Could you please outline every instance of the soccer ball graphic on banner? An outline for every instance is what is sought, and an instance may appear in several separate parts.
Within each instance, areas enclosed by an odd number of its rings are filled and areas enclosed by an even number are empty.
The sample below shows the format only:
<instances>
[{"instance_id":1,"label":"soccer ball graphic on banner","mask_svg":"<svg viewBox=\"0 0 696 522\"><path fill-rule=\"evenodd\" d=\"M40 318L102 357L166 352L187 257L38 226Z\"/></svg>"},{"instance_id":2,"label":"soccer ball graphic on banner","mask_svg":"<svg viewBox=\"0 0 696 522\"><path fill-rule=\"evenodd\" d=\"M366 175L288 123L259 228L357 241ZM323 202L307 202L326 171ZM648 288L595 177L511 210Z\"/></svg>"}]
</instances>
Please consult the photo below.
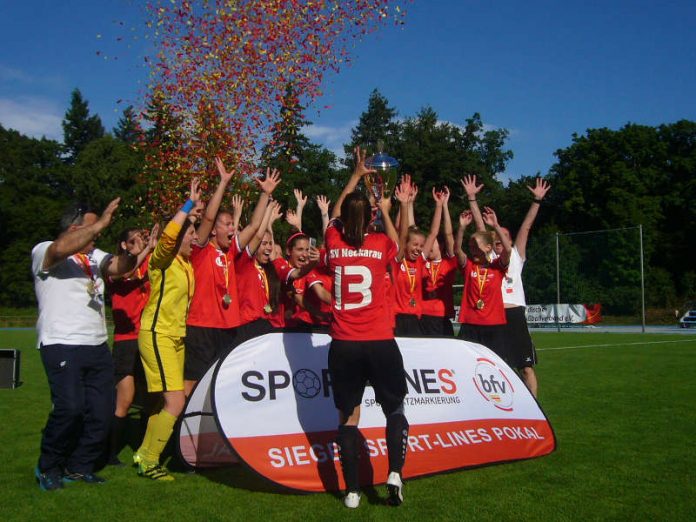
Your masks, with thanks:
<instances>
[{"instance_id":1,"label":"soccer ball graphic on banner","mask_svg":"<svg viewBox=\"0 0 696 522\"><path fill-rule=\"evenodd\" d=\"M301 369L293 374L293 387L300 396L304 398L313 398L317 396L321 390L321 383L317 374L311 370L307 369Z\"/></svg>"}]
</instances>

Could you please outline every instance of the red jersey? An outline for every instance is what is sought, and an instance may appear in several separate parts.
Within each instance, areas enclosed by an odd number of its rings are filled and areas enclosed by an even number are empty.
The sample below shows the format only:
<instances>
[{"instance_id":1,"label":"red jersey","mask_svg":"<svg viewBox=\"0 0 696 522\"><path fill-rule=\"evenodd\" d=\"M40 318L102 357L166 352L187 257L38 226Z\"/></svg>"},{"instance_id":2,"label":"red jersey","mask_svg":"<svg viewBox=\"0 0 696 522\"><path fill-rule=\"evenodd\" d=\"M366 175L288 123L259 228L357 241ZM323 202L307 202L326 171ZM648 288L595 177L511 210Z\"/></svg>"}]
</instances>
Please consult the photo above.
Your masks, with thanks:
<instances>
[{"instance_id":1,"label":"red jersey","mask_svg":"<svg viewBox=\"0 0 696 522\"><path fill-rule=\"evenodd\" d=\"M112 312L114 324L114 341L133 340L137 339L140 328L142 312L149 298L150 290L150 284L147 272L147 268L150 256L148 255L143 262L137 269L133 277L126 279L109 280L108 285L112 298Z\"/></svg>"},{"instance_id":2,"label":"red jersey","mask_svg":"<svg viewBox=\"0 0 696 522\"><path fill-rule=\"evenodd\" d=\"M424 299L422 303L422 314L431 316L452 318L454 316L453 295L453 286L457 273L458 263L456 257L448 257L435 261L430 261L426 262L426 268L428 272L427 280L424 281Z\"/></svg>"},{"instance_id":3,"label":"red jersey","mask_svg":"<svg viewBox=\"0 0 696 522\"><path fill-rule=\"evenodd\" d=\"M502 266L499 257L485 267L474 263L468 257L466 264L463 268L464 288L458 321L465 324L484 325L499 325L506 324L505 312L502 297L501 284L507 268Z\"/></svg>"},{"instance_id":4,"label":"red jersey","mask_svg":"<svg viewBox=\"0 0 696 522\"><path fill-rule=\"evenodd\" d=\"M239 299L239 309L241 325L260 319L269 320L273 326L282 326L283 322L278 320L277 313L269 312L270 285L267 279L266 273L263 268L246 248L235 260L235 267L237 279L237 288ZM271 269L276 270L272 264Z\"/></svg>"},{"instance_id":5,"label":"red jersey","mask_svg":"<svg viewBox=\"0 0 696 522\"><path fill-rule=\"evenodd\" d=\"M311 288L319 283L327 292L332 293L333 285L333 281L331 274L327 273L325 269L319 269L315 268L308 273L302 280L304 284L303 290L305 303L310 302L305 306L309 310L315 310L319 312L318 316L310 312L311 324L329 326L332 309L330 304L324 302L317 296L316 291Z\"/></svg>"},{"instance_id":6,"label":"red jersey","mask_svg":"<svg viewBox=\"0 0 696 522\"><path fill-rule=\"evenodd\" d=\"M422 256L418 256L415 261L410 261L405 258L400 262L393 260L391 261L393 284L392 290L393 302L393 310L394 314L405 314L421 316L422 312L423 290L423 282L428 276L424 260Z\"/></svg>"},{"instance_id":7,"label":"red jersey","mask_svg":"<svg viewBox=\"0 0 696 522\"><path fill-rule=\"evenodd\" d=\"M334 287L332 295L333 317L330 332L333 339L357 341L393 339L392 317L389 313L385 292L385 276L390 262L398 252L397 244L382 233L372 233L366 234L361 248L357 250L345 242L341 233L333 222L326 230L325 241L329 256L329 267L334 279Z\"/></svg>"},{"instance_id":8,"label":"red jersey","mask_svg":"<svg viewBox=\"0 0 696 522\"><path fill-rule=\"evenodd\" d=\"M193 266L196 284L187 319L187 324L192 326L214 328L232 328L240 325L238 294L234 260L241 251L236 236L231 242L229 250L225 253L209 242L203 246L193 245L190 261ZM226 294L231 300L229 306L223 302Z\"/></svg>"}]
</instances>

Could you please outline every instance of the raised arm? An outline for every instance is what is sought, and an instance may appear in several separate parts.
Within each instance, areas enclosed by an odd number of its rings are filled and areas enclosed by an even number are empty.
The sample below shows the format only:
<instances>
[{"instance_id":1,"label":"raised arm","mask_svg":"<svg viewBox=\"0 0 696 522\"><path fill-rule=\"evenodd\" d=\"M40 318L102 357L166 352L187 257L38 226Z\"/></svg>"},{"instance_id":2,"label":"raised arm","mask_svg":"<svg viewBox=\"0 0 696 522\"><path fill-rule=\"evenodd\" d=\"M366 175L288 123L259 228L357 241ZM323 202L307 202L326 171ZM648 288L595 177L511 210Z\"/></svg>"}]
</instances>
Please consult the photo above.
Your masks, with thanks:
<instances>
[{"instance_id":1,"label":"raised arm","mask_svg":"<svg viewBox=\"0 0 696 522\"><path fill-rule=\"evenodd\" d=\"M382 218L385 229L385 232L388 237L398 245L399 245L399 236L390 215L391 207L391 199L388 197L383 197L380 202L380 208L382 212Z\"/></svg>"},{"instance_id":2,"label":"raised arm","mask_svg":"<svg viewBox=\"0 0 696 522\"><path fill-rule=\"evenodd\" d=\"M362 151L359 146L355 146L354 152L355 168L348 182L344 188L335 205L331 215L332 220L340 217L341 207L343 201L347 195L353 192L363 177L368 174L376 172L374 169L367 168L365 164L366 155L366 151Z\"/></svg>"},{"instance_id":3,"label":"raised arm","mask_svg":"<svg viewBox=\"0 0 696 522\"><path fill-rule=\"evenodd\" d=\"M244 206L245 202L241 195L235 194L232 198L232 203L233 213L232 217L234 229L235 231L239 231L239 227Z\"/></svg>"},{"instance_id":4,"label":"raised arm","mask_svg":"<svg viewBox=\"0 0 696 522\"><path fill-rule=\"evenodd\" d=\"M252 253L254 253L263 239L264 235L268 232L268 227L271 216L276 209L281 206L278 202L273 201L267 205L261 224L247 245L248 250Z\"/></svg>"},{"instance_id":5,"label":"raised arm","mask_svg":"<svg viewBox=\"0 0 696 522\"><path fill-rule=\"evenodd\" d=\"M207 241L212 230L225 192L228 184L234 175L234 171L227 171L220 158L216 157L215 161L220 178L218 185L206 208L200 224L197 229L198 241L199 245L204 245Z\"/></svg>"},{"instance_id":6,"label":"raised arm","mask_svg":"<svg viewBox=\"0 0 696 522\"><path fill-rule=\"evenodd\" d=\"M465 191L476 227L478 231L485 231L485 226L480 209L477 202L477 195L483 187L484 184L476 185L476 175L467 175L460 181Z\"/></svg>"},{"instance_id":7,"label":"raised arm","mask_svg":"<svg viewBox=\"0 0 696 522\"><path fill-rule=\"evenodd\" d=\"M114 213L117 209L121 198L117 198L109 203L97 221L91 225L83 226L79 226L60 235L48 248L44 257L43 266L44 271L48 269L72 255L81 251L101 233L111 222Z\"/></svg>"},{"instance_id":8,"label":"raised arm","mask_svg":"<svg viewBox=\"0 0 696 522\"><path fill-rule=\"evenodd\" d=\"M534 188L527 186L534 198L517 234L514 244L521 258L526 260L526 246L528 237L539 210L542 201L545 196L551 187L550 184L541 178L536 178L536 183Z\"/></svg>"},{"instance_id":9,"label":"raised arm","mask_svg":"<svg viewBox=\"0 0 696 522\"><path fill-rule=\"evenodd\" d=\"M495 213L493 209L489 207L484 207L483 219L485 223L493 228L503 244L503 251L501 255L501 261L504 267L508 265L512 249L512 245L509 239L509 235L505 233L499 224Z\"/></svg>"},{"instance_id":10,"label":"raised arm","mask_svg":"<svg viewBox=\"0 0 696 522\"><path fill-rule=\"evenodd\" d=\"M459 226L455 243L455 254L461 267L464 266L467 260L467 256L463 250L462 246L465 230L473 222L473 217L471 211L464 211L459 216Z\"/></svg>"},{"instance_id":11,"label":"raised arm","mask_svg":"<svg viewBox=\"0 0 696 522\"><path fill-rule=\"evenodd\" d=\"M111 280L125 279L130 278L136 275L137 270L143 263L147 257L154 249L157 243L157 239L159 232L159 224L155 224L149 234L147 241L143 239L140 233L135 236L133 244L128 246L127 250L131 255L136 257L135 266L129 271L119 275L111 276Z\"/></svg>"},{"instance_id":12,"label":"raised arm","mask_svg":"<svg viewBox=\"0 0 696 522\"><path fill-rule=\"evenodd\" d=\"M295 212L297 217L298 225L297 227L299 231L302 231L302 220L303 210L307 202L307 196L304 196L302 191L299 189L292 189L297 203Z\"/></svg>"},{"instance_id":13,"label":"raised arm","mask_svg":"<svg viewBox=\"0 0 696 522\"><path fill-rule=\"evenodd\" d=\"M409 226L407 217L408 213L408 202L410 195L410 178L405 175L401 182L396 188L394 194L397 200L400 204L398 239L397 244L399 245L399 249L396 258L399 262L402 259L405 253L408 235L408 230Z\"/></svg>"},{"instance_id":14,"label":"raised arm","mask_svg":"<svg viewBox=\"0 0 696 522\"><path fill-rule=\"evenodd\" d=\"M322 235L324 235L328 226L329 220L329 207L331 202L326 196L322 195L318 195L316 198L317 205L320 209L322 224Z\"/></svg>"},{"instance_id":15,"label":"raised arm","mask_svg":"<svg viewBox=\"0 0 696 522\"><path fill-rule=\"evenodd\" d=\"M446 256L454 256L455 246L451 217L448 206L450 195L449 189L445 186L443 189L443 193L444 197L442 210L444 225L444 231L446 246Z\"/></svg>"},{"instance_id":16,"label":"raised arm","mask_svg":"<svg viewBox=\"0 0 696 522\"><path fill-rule=\"evenodd\" d=\"M430 230L424 244L423 251L426 257L429 257L433 244L436 240L440 228L441 220L442 208L444 201L444 196L442 192L438 192L433 186L432 193L435 204L435 208L431 222Z\"/></svg>"},{"instance_id":17,"label":"raised arm","mask_svg":"<svg viewBox=\"0 0 696 522\"><path fill-rule=\"evenodd\" d=\"M280 182L280 173L275 169L267 168L265 176L263 180L256 178L255 180L261 192L258 201L248 225L238 235L239 248L244 249L256 232L260 226L271 195Z\"/></svg>"},{"instance_id":18,"label":"raised arm","mask_svg":"<svg viewBox=\"0 0 696 522\"><path fill-rule=\"evenodd\" d=\"M184 224L188 219L190 214L198 205L201 200L200 180L194 177L191 182L189 199L186 202L165 227L163 231L162 235L155 248L150 259L150 266L154 268L166 268L173 261L177 254L177 242L178 236Z\"/></svg>"}]
</instances>

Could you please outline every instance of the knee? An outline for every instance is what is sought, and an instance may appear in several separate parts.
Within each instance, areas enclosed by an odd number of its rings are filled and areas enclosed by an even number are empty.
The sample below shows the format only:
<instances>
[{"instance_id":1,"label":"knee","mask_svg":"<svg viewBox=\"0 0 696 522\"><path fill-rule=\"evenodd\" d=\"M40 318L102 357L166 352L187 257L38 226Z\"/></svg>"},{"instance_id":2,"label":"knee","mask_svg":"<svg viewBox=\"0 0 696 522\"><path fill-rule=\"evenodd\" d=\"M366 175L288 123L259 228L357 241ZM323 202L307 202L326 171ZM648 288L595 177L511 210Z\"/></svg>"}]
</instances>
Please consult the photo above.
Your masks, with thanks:
<instances>
[{"instance_id":1,"label":"knee","mask_svg":"<svg viewBox=\"0 0 696 522\"><path fill-rule=\"evenodd\" d=\"M174 416L178 417L182 412L184 408L185 402L185 395L183 391L179 392L173 392L165 394L164 407L165 410Z\"/></svg>"}]
</instances>

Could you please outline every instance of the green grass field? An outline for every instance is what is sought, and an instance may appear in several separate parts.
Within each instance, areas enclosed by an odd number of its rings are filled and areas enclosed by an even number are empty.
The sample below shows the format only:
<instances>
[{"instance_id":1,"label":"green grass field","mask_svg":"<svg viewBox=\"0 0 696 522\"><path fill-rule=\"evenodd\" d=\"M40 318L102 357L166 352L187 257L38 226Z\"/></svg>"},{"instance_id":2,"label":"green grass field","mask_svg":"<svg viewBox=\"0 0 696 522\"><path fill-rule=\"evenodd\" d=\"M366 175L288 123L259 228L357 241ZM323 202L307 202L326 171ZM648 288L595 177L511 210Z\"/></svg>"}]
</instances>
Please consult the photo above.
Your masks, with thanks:
<instances>
[{"instance_id":1,"label":"green grass field","mask_svg":"<svg viewBox=\"0 0 696 522\"><path fill-rule=\"evenodd\" d=\"M696 335L597 334L589 333L534 333L539 355L540 401L555 430L559 447L553 455L534 460L456 472L407 482L404 503L398 510L382 505L380 498L365 498L357 511L347 511L336 496L329 494L298 495L278 492L241 467L194 474L176 473L175 483L153 483L137 477L133 468L108 468L101 473L109 481L103 485L73 484L58 492L41 492L33 478L40 436L50 405L48 389L37 351L33 349L35 333L27 330L0 330L0 348L21 348L23 385L16 390L0 389L0 520L112 520L127 521L230 520L247 519L299 521L326 520L538 520L693 520L696 507L696 452L693 445L696 434ZM125 449L121 459L129 457ZM376 490L383 499L384 490Z\"/></svg>"}]
</instances>

